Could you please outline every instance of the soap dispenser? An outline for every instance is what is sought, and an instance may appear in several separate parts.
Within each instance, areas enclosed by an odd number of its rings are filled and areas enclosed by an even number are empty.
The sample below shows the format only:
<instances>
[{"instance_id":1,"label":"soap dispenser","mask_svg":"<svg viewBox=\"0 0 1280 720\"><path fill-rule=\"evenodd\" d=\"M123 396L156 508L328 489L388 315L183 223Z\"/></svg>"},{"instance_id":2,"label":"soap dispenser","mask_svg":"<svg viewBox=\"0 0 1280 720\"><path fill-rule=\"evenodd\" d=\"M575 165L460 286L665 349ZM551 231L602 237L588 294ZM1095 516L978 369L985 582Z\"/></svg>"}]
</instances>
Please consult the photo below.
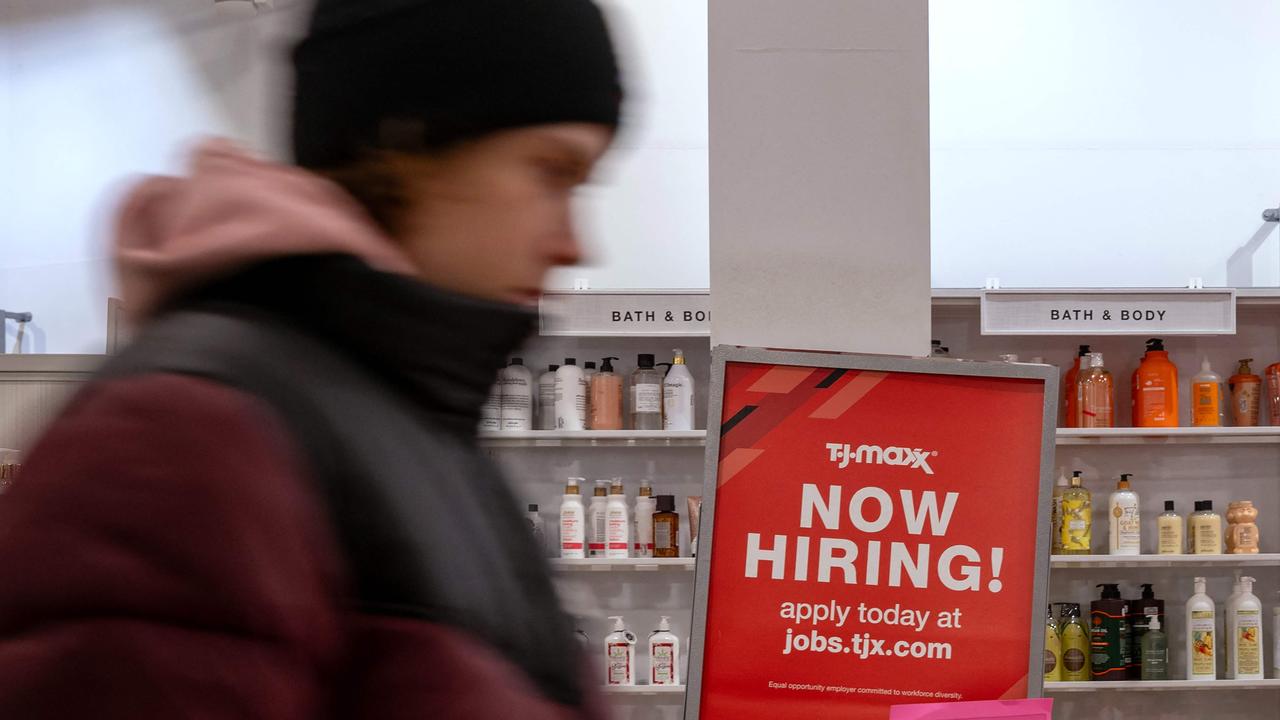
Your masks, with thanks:
<instances>
[{"instance_id":1,"label":"soap dispenser","mask_svg":"<svg viewBox=\"0 0 1280 720\"><path fill-rule=\"evenodd\" d=\"M636 636L626 629L622 616L610 616L609 619L614 620L613 631L605 637L607 669L607 684L629 686L635 684L634 673Z\"/></svg>"},{"instance_id":2,"label":"soap dispenser","mask_svg":"<svg viewBox=\"0 0 1280 720\"><path fill-rule=\"evenodd\" d=\"M678 637L670 632L669 616L662 616L658 628L651 635L649 639L650 673L650 684L655 686L662 685L680 685L679 666L680 649Z\"/></svg>"}]
</instances>

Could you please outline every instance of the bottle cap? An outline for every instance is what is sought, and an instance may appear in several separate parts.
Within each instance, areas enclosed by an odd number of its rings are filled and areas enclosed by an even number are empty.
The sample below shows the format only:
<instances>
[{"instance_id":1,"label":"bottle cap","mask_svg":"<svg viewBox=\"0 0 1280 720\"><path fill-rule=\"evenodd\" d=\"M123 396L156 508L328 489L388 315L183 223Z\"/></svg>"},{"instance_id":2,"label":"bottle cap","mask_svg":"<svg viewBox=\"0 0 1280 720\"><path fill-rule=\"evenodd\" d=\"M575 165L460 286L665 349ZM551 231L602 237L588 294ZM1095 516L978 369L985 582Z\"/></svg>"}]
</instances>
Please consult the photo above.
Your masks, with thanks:
<instances>
[{"instance_id":1,"label":"bottle cap","mask_svg":"<svg viewBox=\"0 0 1280 720\"><path fill-rule=\"evenodd\" d=\"M1158 615L1148 615L1148 630L1159 630L1161 626Z\"/></svg>"},{"instance_id":2,"label":"bottle cap","mask_svg":"<svg viewBox=\"0 0 1280 720\"><path fill-rule=\"evenodd\" d=\"M549 367L549 372L554 372L558 370L560 366L556 364L551 364L547 367Z\"/></svg>"},{"instance_id":3,"label":"bottle cap","mask_svg":"<svg viewBox=\"0 0 1280 720\"><path fill-rule=\"evenodd\" d=\"M1128 489L1130 486L1130 479L1132 476L1132 474L1122 474L1118 482L1118 489Z\"/></svg>"},{"instance_id":4,"label":"bottle cap","mask_svg":"<svg viewBox=\"0 0 1280 720\"><path fill-rule=\"evenodd\" d=\"M1091 351L1091 346L1087 344L1083 344L1078 346L1078 357L1086 357Z\"/></svg>"},{"instance_id":5,"label":"bottle cap","mask_svg":"<svg viewBox=\"0 0 1280 720\"><path fill-rule=\"evenodd\" d=\"M528 504L527 508L528 512L533 512L535 513L539 511L539 504Z\"/></svg>"},{"instance_id":6,"label":"bottle cap","mask_svg":"<svg viewBox=\"0 0 1280 720\"><path fill-rule=\"evenodd\" d=\"M596 480L593 496L598 497L604 497L608 495L609 483L605 480Z\"/></svg>"},{"instance_id":7,"label":"bottle cap","mask_svg":"<svg viewBox=\"0 0 1280 720\"><path fill-rule=\"evenodd\" d=\"M523 366L524 362L522 358L517 357L511 359L509 363L510 366Z\"/></svg>"},{"instance_id":8,"label":"bottle cap","mask_svg":"<svg viewBox=\"0 0 1280 720\"><path fill-rule=\"evenodd\" d=\"M1239 360L1239 366L1237 370L1237 375L1248 375L1252 374L1250 363L1255 360L1251 358Z\"/></svg>"},{"instance_id":9,"label":"bottle cap","mask_svg":"<svg viewBox=\"0 0 1280 720\"><path fill-rule=\"evenodd\" d=\"M609 619L614 620L614 626L613 628L614 632L625 632L625 625L622 616L609 616Z\"/></svg>"},{"instance_id":10,"label":"bottle cap","mask_svg":"<svg viewBox=\"0 0 1280 720\"><path fill-rule=\"evenodd\" d=\"M674 512L675 508L674 495L658 495L656 498L656 506L657 512Z\"/></svg>"},{"instance_id":11,"label":"bottle cap","mask_svg":"<svg viewBox=\"0 0 1280 720\"><path fill-rule=\"evenodd\" d=\"M686 364L684 355L682 350L678 348L673 350L674 355L673 362L674 365L682 365Z\"/></svg>"},{"instance_id":12,"label":"bottle cap","mask_svg":"<svg viewBox=\"0 0 1280 720\"><path fill-rule=\"evenodd\" d=\"M566 358L564 362L564 366L576 366L576 358Z\"/></svg>"},{"instance_id":13,"label":"bottle cap","mask_svg":"<svg viewBox=\"0 0 1280 720\"><path fill-rule=\"evenodd\" d=\"M637 366L642 369L652 369L654 366L654 354L639 354L637 357Z\"/></svg>"},{"instance_id":14,"label":"bottle cap","mask_svg":"<svg viewBox=\"0 0 1280 720\"><path fill-rule=\"evenodd\" d=\"M614 478L610 487L609 495L625 495L623 482L621 478Z\"/></svg>"},{"instance_id":15,"label":"bottle cap","mask_svg":"<svg viewBox=\"0 0 1280 720\"><path fill-rule=\"evenodd\" d=\"M660 622L658 626L658 632L669 632L670 630L669 619L671 618L668 616L660 616Z\"/></svg>"},{"instance_id":16,"label":"bottle cap","mask_svg":"<svg viewBox=\"0 0 1280 720\"><path fill-rule=\"evenodd\" d=\"M1204 510L1209 511L1213 511L1213 502L1210 500L1203 501L1204 505Z\"/></svg>"},{"instance_id":17,"label":"bottle cap","mask_svg":"<svg viewBox=\"0 0 1280 720\"><path fill-rule=\"evenodd\" d=\"M1205 505L1206 501L1198 500L1194 502L1194 508L1195 512L1200 512L1206 509Z\"/></svg>"},{"instance_id":18,"label":"bottle cap","mask_svg":"<svg viewBox=\"0 0 1280 720\"><path fill-rule=\"evenodd\" d=\"M1120 599L1121 597L1118 584L1112 583L1100 584L1095 587L1102 588L1101 599Z\"/></svg>"},{"instance_id":19,"label":"bottle cap","mask_svg":"<svg viewBox=\"0 0 1280 720\"><path fill-rule=\"evenodd\" d=\"M652 496L652 487L650 481L646 479L641 481L637 495L647 497Z\"/></svg>"},{"instance_id":20,"label":"bottle cap","mask_svg":"<svg viewBox=\"0 0 1280 720\"><path fill-rule=\"evenodd\" d=\"M1145 583L1140 585L1142 592L1141 599L1148 600L1155 599L1153 588L1153 584Z\"/></svg>"},{"instance_id":21,"label":"bottle cap","mask_svg":"<svg viewBox=\"0 0 1280 720\"><path fill-rule=\"evenodd\" d=\"M618 360L619 358L610 356L602 359L601 372L613 372L614 369L612 363L613 360Z\"/></svg>"},{"instance_id":22,"label":"bottle cap","mask_svg":"<svg viewBox=\"0 0 1280 720\"><path fill-rule=\"evenodd\" d=\"M1202 372L1207 373L1212 373L1211 366L1208 357L1205 357L1202 362Z\"/></svg>"},{"instance_id":23,"label":"bottle cap","mask_svg":"<svg viewBox=\"0 0 1280 720\"><path fill-rule=\"evenodd\" d=\"M584 369L596 369L596 363L593 361L588 361L584 363Z\"/></svg>"},{"instance_id":24,"label":"bottle cap","mask_svg":"<svg viewBox=\"0 0 1280 720\"><path fill-rule=\"evenodd\" d=\"M1175 501L1170 500L1166 500L1164 503L1164 508L1165 512L1175 512Z\"/></svg>"},{"instance_id":25,"label":"bottle cap","mask_svg":"<svg viewBox=\"0 0 1280 720\"><path fill-rule=\"evenodd\" d=\"M1151 338L1146 341L1146 348L1148 352L1157 352L1164 351L1165 349L1162 338Z\"/></svg>"},{"instance_id":26,"label":"bottle cap","mask_svg":"<svg viewBox=\"0 0 1280 720\"><path fill-rule=\"evenodd\" d=\"M1068 485L1068 481L1064 470L1060 470L1060 474L1057 481L1057 485L1064 487Z\"/></svg>"},{"instance_id":27,"label":"bottle cap","mask_svg":"<svg viewBox=\"0 0 1280 720\"><path fill-rule=\"evenodd\" d=\"M579 482L585 482L584 478L569 478L566 485L565 494L568 495L576 495L580 494L579 487Z\"/></svg>"}]
</instances>

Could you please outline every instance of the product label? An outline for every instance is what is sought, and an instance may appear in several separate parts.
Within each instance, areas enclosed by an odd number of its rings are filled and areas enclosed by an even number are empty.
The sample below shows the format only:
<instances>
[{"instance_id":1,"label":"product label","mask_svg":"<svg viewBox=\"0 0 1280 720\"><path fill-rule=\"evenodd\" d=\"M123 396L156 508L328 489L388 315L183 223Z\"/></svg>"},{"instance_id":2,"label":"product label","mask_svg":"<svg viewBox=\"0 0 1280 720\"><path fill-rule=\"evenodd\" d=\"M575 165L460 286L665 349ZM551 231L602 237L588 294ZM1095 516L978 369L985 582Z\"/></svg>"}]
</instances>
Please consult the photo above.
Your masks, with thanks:
<instances>
[{"instance_id":1,"label":"product label","mask_svg":"<svg viewBox=\"0 0 1280 720\"><path fill-rule=\"evenodd\" d=\"M1220 389L1217 383L1195 383L1192 390L1193 404L1193 425L1198 426L1218 426L1220 422Z\"/></svg>"},{"instance_id":2,"label":"product label","mask_svg":"<svg viewBox=\"0 0 1280 720\"><path fill-rule=\"evenodd\" d=\"M1216 677L1215 655L1214 618L1214 611L1193 611L1191 621L1191 675L1196 676Z\"/></svg>"},{"instance_id":3,"label":"product label","mask_svg":"<svg viewBox=\"0 0 1280 720\"><path fill-rule=\"evenodd\" d=\"M632 672L631 665L631 643L615 642L607 644L607 682L611 685L631 685Z\"/></svg>"},{"instance_id":4,"label":"product label","mask_svg":"<svg viewBox=\"0 0 1280 720\"><path fill-rule=\"evenodd\" d=\"M1043 658L1044 674L1048 676L1052 675L1057 668L1058 660L1056 655L1050 650L1046 649L1043 653Z\"/></svg>"},{"instance_id":5,"label":"product label","mask_svg":"<svg viewBox=\"0 0 1280 720\"><path fill-rule=\"evenodd\" d=\"M602 511L595 511L590 513L590 522L588 540L588 545L589 557L603 557L605 551L607 538L606 531L606 513Z\"/></svg>"},{"instance_id":6,"label":"product label","mask_svg":"<svg viewBox=\"0 0 1280 720\"><path fill-rule=\"evenodd\" d=\"M1181 530L1181 526L1177 519L1169 518L1158 521L1158 553L1165 555L1177 555L1183 553Z\"/></svg>"},{"instance_id":7,"label":"product label","mask_svg":"<svg viewBox=\"0 0 1280 720\"><path fill-rule=\"evenodd\" d=\"M1137 505L1129 506L1116 505L1112 510L1113 521L1112 526L1112 550L1138 550L1140 546L1140 523Z\"/></svg>"},{"instance_id":8,"label":"product label","mask_svg":"<svg viewBox=\"0 0 1280 720\"><path fill-rule=\"evenodd\" d=\"M1081 499L1070 499L1064 498L1062 502L1063 523L1062 528L1062 548L1066 551L1089 551L1091 543L1091 504Z\"/></svg>"},{"instance_id":9,"label":"product label","mask_svg":"<svg viewBox=\"0 0 1280 720\"><path fill-rule=\"evenodd\" d=\"M576 512L563 512L560 519L561 556L565 558L584 558L583 528L581 518Z\"/></svg>"},{"instance_id":10,"label":"product label","mask_svg":"<svg viewBox=\"0 0 1280 720\"><path fill-rule=\"evenodd\" d=\"M667 519L654 520L655 548L661 550L668 550L672 548L671 540L674 534L672 531L672 521Z\"/></svg>"},{"instance_id":11,"label":"product label","mask_svg":"<svg viewBox=\"0 0 1280 720\"><path fill-rule=\"evenodd\" d=\"M1168 678L1168 663L1167 658L1168 652L1166 647L1162 650L1156 651L1147 651L1142 653L1142 669L1141 674L1143 680L1162 680Z\"/></svg>"},{"instance_id":12,"label":"product label","mask_svg":"<svg viewBox=\"0 0 1280 720\"><path fill-rule=\"evenodd\" d=\"M1193 546L1195 554L1219 554L1222 552L1220 527L1211 519L1206 521L1199 521L1194 524Z\"/></svg>"},{"instance_id":13,"label":"product label","mask_svg":"<svg viewBox=\"0 0 1280 720\"><path fill-rule=\"evenodd\" d=\"M1051 506L1051 523L1053 542L1053 548L1055 552L1062 550L1062 496L1053 496Z\"/></svg>"},{"instance_id":14,"label":"product label","mask_svg":"<svg viewBox=\"0 0 1280 720\"><path fill-rule=\"evenodd\" d=\"M1234 641L1235 645L1233 649L1236 654L1236 669L1237 675L1257 675L1262 673L1262 654L1260 642L1261 626L1261 613L1257 610L1239 610L1236 614L1236 628Z\"/></svg>"},{"instance_id":15,"label":"product label","mask_svg":"<svg viewBox=\"0 0 1280 720\"><path fill-rule=\"evenodd\" d=\"M1129 625L1126 618L1127 608L1123 608L1120 615L1113 615L1101 610L1092 610L1091 618L1092 677L1098 680L1124 680L1131 660Z\"/></svg>"},{"instance_id":16,"label":"product label","mask_svg":"<svg viewBox=\"0 0 1280 720\"><path fill-rule=\"evenodd\" d=\"M1084 651L1078 648L1070 648L1063 652L1063 664L1064 670L1073 673L1082 673L1085 669L1087 657Z\"/></svg>"},{"instance_id":17,"label":"product label","mask_svg":"<svg viewBox=\"0 0 1280 720\"><path fill-rule=\"evenodd\" d=\"M1160 424L1167 422L1167 387L1149 384L1141 388L1141 393L1139 414L1141 418L1151 423Z\"/></svg>"},{"instance_id":18,"label":"product label","mask_svg":"<svg viewBox=\"0 0 1280 720\"><path fill-rule=\"evenodd\" d=\"M660 413L662 409L662 399L663 395L662 386L658 384L647 383L634 385L632 389L633 413Z\"/></svg>"},{"instance_id":19,"label":"product label","mask_svg":"<svg viewBox=\"0 0 1280 720\"><path fill-rule=\"evenodd\" d=\"M677 415L687 412L692 412L693 404L693 394L685 386L683 382L676 380L665 383L663 387L663 395L664 411L668 416Z\"/></svg>"},{"instance_id":20,"label":"product label","mask_svg":"<svg viewBox=\"0 0 1280 720\"><path fill-rule=\"evenodd\" d=\"M626 552L628 548L628 523L626 517L610 517L607 521L607 545L606 549L610 551L621 551Z\"/></svg>"},{"instance_id":21,"label":"product label","mask_svg":"<svg viewBox=\"0 0 1280 720\"><path fill-rule=\"evenodd\" d=\"M676 661L675 654L675 648L673 643L652 643L651 648L651 677L650 681L652 685L668 685L677 684L674 670Z\"/></svg>"}]
</instances>

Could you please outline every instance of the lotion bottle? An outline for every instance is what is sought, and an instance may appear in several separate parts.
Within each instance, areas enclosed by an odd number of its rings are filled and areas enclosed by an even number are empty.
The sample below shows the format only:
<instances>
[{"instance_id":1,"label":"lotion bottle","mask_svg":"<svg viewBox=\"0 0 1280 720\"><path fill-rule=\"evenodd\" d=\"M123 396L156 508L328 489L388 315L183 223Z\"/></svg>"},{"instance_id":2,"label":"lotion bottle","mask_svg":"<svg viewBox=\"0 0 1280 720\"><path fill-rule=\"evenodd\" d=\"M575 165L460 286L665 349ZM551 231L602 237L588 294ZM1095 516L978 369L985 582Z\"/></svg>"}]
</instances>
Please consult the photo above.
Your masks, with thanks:
<instances>
[{"instance_id":1,"label":"lotion bottle","mask_svg":"<svg viewBox=\"0 0 1280 720\"><path fill-rule=\"evenodd\" d=\"M586 557L585 528L585 511L580 492L580 484L586 481L581 478L569 478L560 510L559 532L560 536L560 557L568 559L582 559Z\"/></svg>"},{"instance_id":2,"label":"lotion bottle","mask_svg":"<svg viewBox=\"0 0 1280 720\"><path fill-rule=\"evenodd\" d=\"M1153 615L1148 618L1148 629L1141 639L1141 670L1140 679L1144 681L1159 681L1168 680L1168 636L1162 631L1159 617Z\"/></svg>"},{"instance_id":3,"label":"lotion bottle","mask_svg":"<svg viewBox=\"0 0 1280 720\"><path fill-rule=\"evenodd\" d=\"M1188 680L1216 680L1215 607L1213 600L1205 593L1206 581L1204 577L1195 577L1194 582L1194 595L1187 601L1186 645L1188 664L1186 676Z\"/></svg>"},{"instance_id":4,"label":"lotion bottle","mask_svg":"<svg viewBox=\"0 0 1280 720\"><path fill-rule=\"evenodd\" d=\"M657 686L680 685L679 667L680 646L678 637L670 632L669 616L661 616L658 628L650 635L649 644L650 685Z\"/></svg>"},{"instance_id":5,"label":"lotion bottle","mask_svg":"<svg viewBox=\"0 0 1280 720\"><path fill-rule=\"evenodd\" d=\"M619 430L623 428L622 393L622 377L615 373L612 363L617 357L607 357L603 359L601 370L592 377L589 407L591 413L590 426L594 430Z\"/></svg>"},{"instance_id":6,"label":"lotion bottle","mask_svg":"<svg viewBox=\"0 0 1280 720\"><path fill-rule=\"evenodd\" d=\"M1189 517L1191 554L1207 554L1214 555L1223 553L1222 521L1221 516L1213 511L1212 500L1195 501L1195 512Z\"/></svg>"},{"instance_id":7,"label":"lotion bottle","mask_svg":"<svg viewBox=\"0 0 1280 720\"><path fill-rule=\"evenodd\" d=\"M1110 555L1140 555L1140 515L1138 494L1130 488L1130 474L1122 474L1115 491L1110 496L1109 503Z\"/></svg>"},{"instance_id":8,"label":"lotion bottle","mask_svg":"<svg viewBox=\"0 0 1280 720\"><path fill-rule=\"evenodd\" d=\"M587 509L587 549L589 558L605 558L606 543L608 491L608 483L603 480L596 480L593 496Z\"/></svg>"},{"instance_id":9,"label":"lotion bottle","mask_svg":"<svg viewBox=\"0 0 1280 720\"><path fill-rule=\"evenodd\" d=\"M635 543L634 550L636 558L652 558L654 554L654 533L653 516L657 509L650 482L642 480L635 502L634 516L635 536Z\"/></svg>"},{"instance_id":10,"label":"lotion bottle","mask_svg":"<svg viewBox=\"0 0 1280 720\"><path fill-rule=\"evenodd\" d=\"M1250 366L1252 359L1242 359L1239 364L1236 374L1229 379L1233 425L1240 427L1253 427L1258 425L1260 412L1261 390L1262 379L1257 375L1252 373Z\"/></svg>"},{"instance_id":11,"label":"lotion bottle","mask_svg":"<svg viewBox=\"0 0 1280 720\"><path fill-rule=\"evenodd\" d=\"M694 429L694 380L687 367L683 351L675 348L673 363L663 382L664 414L664 430L673 431L685 431Z\"/></svg>"},{"instance_id":12,"label":"lotion bottle","mask_svg":"<svg viewBox=\"0 0 1280 720\"><path fill-rule=\"evenodd\" d=\"M637 640L634 634L627 630L621 616L609 616L614 622L613 632L605 637L607 672L607 685L635 685L635 645Z\"/></svg>"},{"instance_id":13,"label":"lotion bottle","mask_svg":"<svg viewBox=\"0 0 1280 720\"><path fill-rule=\"evenodd\" d=\"M1235 637L1233 608L1237 600L1243 593L1243 583L1240 570L1238 568L1234 573L1233 591L1224 604L1225 611L1224 615L1223 640L1223 653L1226 658L1224 678L1233 680L1235 673L1233 650L1233 644Z\"/></svg>"},{"instance_id":14,"label":"lotion bottle","mask_svg":"<svg viewBox=\"0 0 1280 720\"><path fill-rule=\"evenodd\" d=\"M1262 609L1261 601L1253 592L1254 577L1242 577L1241 582L1241 593L1232 600L1228 608L1228 621L1231 638L1228 662L1230 677L1239 680L1260 680L1264 678L1264 653Z\"/></svg>"},{"instance_id":15,"label":"lotion bottle","mask_svg":"<svg viewBox=\"0 0 1280 720\"><path fill-rule=\"evenodd\" d=\"M580 431L585 429L586 397L582 370L576 364L576 358L567 358L564 364L555 373L555 429L565 431Z\"/></svg>"},{"instance_id":16,"label":"lotion bottle","mask_svg":"<svg viewBox=\"0 0 1280 720\"><path fill-rule=\"evenodd\" d=\"M513 358L508 366L501 371L499 381L501 386L500 415L502 431L530 431L533 427L534 392L532 373L525 367L521 358Z\"/></svg>"},{"instance_id":17,"label":"lotion bottle","mask_svg":"<svg viewBox=\"0 0 1280 720\"><path fill-rule=\"evenodd\" d=\"M1165 555L1183 555L1185 546L1182 517L1175 510L1175 502L1167 499L1164 503L1164 512L1157 517L1157 544L1158 554Z\"/></svg>"},{"instance_id":18,"label":"lotion bottle","mask_svg":"<svg viewBox=\"0 0 1280 720\"><path fill-rule=\"evenodd\" d=\"M606 506L606 540L605 557L611 559L624 559L629 557L630 530L629 511L627 507L624 487L621 478L615 478L611 485Z\"/></svg>"},{"instance_id":19,"label":"lotion bottle","mask_svg":"<svg viewBox=\"0 0 1280 720\"><path fill-rule=\"evenodd\" d=\"M1192 425L1199 427L1215 427L1223 425L1223 406L1222 377L1212 370L1209 360L1206 356L1202 363L1201 371L1193 377L1191 389L1192 407Z\"/></svg>"}]
</instances>

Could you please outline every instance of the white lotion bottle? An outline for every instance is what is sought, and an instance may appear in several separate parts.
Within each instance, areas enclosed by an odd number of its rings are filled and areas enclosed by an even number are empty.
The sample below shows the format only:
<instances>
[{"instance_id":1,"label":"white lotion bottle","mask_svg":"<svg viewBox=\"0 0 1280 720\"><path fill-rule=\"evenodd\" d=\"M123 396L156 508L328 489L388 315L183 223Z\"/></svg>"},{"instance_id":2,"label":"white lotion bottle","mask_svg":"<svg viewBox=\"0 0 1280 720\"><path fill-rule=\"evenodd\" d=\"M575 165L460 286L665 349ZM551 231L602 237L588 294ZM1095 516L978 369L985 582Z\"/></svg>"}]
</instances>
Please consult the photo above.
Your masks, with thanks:
<instances>
[{"instance_id":1,"label":"white lotion bottle","mask_svg":"<svg viewBox=\"0 0 1280 720\"><path fill-rule=\"evenodd\" d=\"M1223 649L1226 661L1225 674L1225 679L1233 679L1235 674L1234 655L1232 649L1235 633L1233 623L1235 618L1232 611L1237 599L1243 592L1243 583L1240 569L1234 571L1233 591L1224 604L1226 611L1224 615L1223 642Z\"/></svg>"},{"instance_id":2,"label":"white lotion bottle","mask_svg":"<svg viewBox=\"0 0 1280 720\"><path fill-rule=\"evenodd\" d=\"M576 364L576 358L567 358L564 364L556 371L555 382L555 429L565 431L580 431L585 429L586 409L586 397L583 371Z\"/></svg>"},{"instance_id":3,"label":"white lotion bottle","mask_svg":"<svg viewBox=\"0 0 1280 720\"><path fill-rule=\"evenodd\" d=\"M559 530L560 540L560 557L568 559L582 559L586 557L586 542L585 538L586 522L585 511L580 492L580 484L586 481L581 478L569 478L560 510Z\"/></svg>"},{"instance_id":4,"label":"white lotion bottle","mask_svg":"<svg viewBox=\"0 0 1280 720\"><path fill-rule=\"evenodd\" d=\"M638 558L652 558L654 550L654 540L653 515L656 511L656 501L652 495L652 488L649 480L642 480L635 502L634 518L635 538L634 556Z\"/></svg>"},{"instance_id":5,"label":"white lotion bottle","mask_svg":"<svg viewBox=\"0 0 1280 720\"><path fill-rule=\"evenodd\" d=\"M500 372L499 382L501 386L500 413L501 431L528 431L532 429L533 419L534 393L532 373L525 367L521 358L513 358L508 366Z\"/></svg>"},{"instance_id":6,"label":"white lotion bottle","mask_svg":"<svg viewBox=\"0 0 1280 720\"><path fill-rule=\"evenodd\" d=\"M607 685L622 685L629 686L635 684L635 652L636 636L625 628L622 616L610 616L609 619L614 620L613 632L605 637Z\"/></svg>"},{"instance_id":7,"label":"white lotion bottle","mask_svg":"<svg viewBox=\"0 0 1280 720\"><path fill-rule=\"evenodd\" d=\"M606 540L605 557L609 559L624 559L629 557L630 525L625 493L621 479L615 478L611 486L606 505Z\"/></svg>"},{"instance_id":8,"label":"white lotion bottle","mask_svg":"<svg viewBox=\"0 0 1280 720\"><path fill-rule=\"evenodd\" d=\"M1215 619L1216 611L1214 602L1206 593L1206 581L1204 577L1195 577L1194 582L1194 594L1188 601L1186 606L1187 618L1186 623L1187 679L1196 681L1217 680L1215 632Z\"/></svg>"},{"instance_id":9,"label":"white lotion bottle","mask_svg":"<svg viewBox=\"0 0 1280 720\"><path fill-rule=\"evenodd\" d=\"M694 429L694 380L688 369L682 349L675 349L673 363L663 382L664 431L685 431Z\"/></svg>"},{"instance_id":10,"label":"white lotion bottle","mask_svg":"<svg viewBox=\"0 0 1280 720\"><path fill-rule=\"evenodd\" d=\"M670 631L669 616L662 616L658 628L649 637L649 648L650 686L680 685L679 668L680 649L679 638Z\"/></svg>"},{"instance_id":11,"label":"white lotion bottle","mask_svg":"<svg viewBox=\"0 0 1280 720\"><path fill-rule=\"evenodd\" d=\"M479 428L480 432L498 432L501 427L501 407L502 401L501 370L499 370L495 377L485 401L481 406Z\"/></svg>"},{"instance_id":12,"label":"white lotion bottle","mask_svg":"<svg viewBox=\"0 0 1280 720\"><path fill-rule=\"evenodd\" d=\"M1228 661L1230 677L1239 680L1264 680L1264 653L1262 609L1261 601L1253 592L1254 577L1242 577L1241 582L1241 592L1231 602L1227 611L1231 637L1230 644L1230 654Z\"/></svg>"},{"instance_id":13,"label":"white lotion bottle","mask_svg":"<svg viewBox=\"0 0 1280 720\"><path fill-rule=\"evenodd\" d=\"M555 400L555 380L559 365L549 365L548 371L540 376L538 382L538 417L537 430L554 430L556 425Z\"/></svg>"},{"instance_id":14,"label":"white lotion bottle","mask_svg":"<svg viewBox=\"0 0 1280 720\"><path fill-rule=\"evenodd\" d=\"M592 558L601 558L605 557L607 533L607 520L608 486L604 480L597 480L590 503L587 509L587 557Z\"/></svg>"},{"instance_id":15,"label":"white lotion bottle","mask_svg":"<svg viewBox=\"0 0 1280 720\"><path fill-rule=\"evenodd\" d=\"M1122 474L1115 491L1110 496L1108 508L1110 555L1139 555L1141 546L1139 496L1130 487L1131 474Z\"/></svg>"}]
</instances>

